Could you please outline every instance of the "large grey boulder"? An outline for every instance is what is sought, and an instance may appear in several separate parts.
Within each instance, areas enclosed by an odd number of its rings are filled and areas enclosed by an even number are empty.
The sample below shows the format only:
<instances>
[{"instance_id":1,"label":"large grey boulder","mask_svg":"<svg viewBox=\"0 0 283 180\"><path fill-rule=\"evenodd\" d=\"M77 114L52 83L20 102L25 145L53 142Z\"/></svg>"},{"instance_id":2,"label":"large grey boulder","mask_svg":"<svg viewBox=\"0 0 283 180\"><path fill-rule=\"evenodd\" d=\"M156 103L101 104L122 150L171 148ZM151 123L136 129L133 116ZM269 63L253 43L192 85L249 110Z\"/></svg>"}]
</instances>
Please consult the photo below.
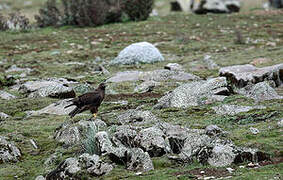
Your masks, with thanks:
<instances>
[{"instance_id":1,"label":"large grey boulder","mask_svg":"<svg viewBox=\"0 0 283 180\"><path fill-rule=\"evenodd\" d=\"M169 143L166 143L165 139L165 135L162 130L159 129L155 127L151 127L142 130L139 132L135 139L136 144L147 152L148 152L151 157L161 156L171 151L169 145Z\"/></svg>"},{"instance_id":2,"label":"large grey boulder","mask_svg":"<svg viewBox=\"0 0 283 180\"><path fill-rule=\"evenodd\" d=\"M137 135L138 128L134 127L135 126L125 125L121 125L123 126L113 127L115 128L115 132L112 135L112 139L113 143L117 146L121 146L130 147L128 148L136 147L136 144L134 140Z\"/></svg>"},{"instance_id":3,"label":"large grey boulder","mask_svg":"<svg viewBox=\"0 0 283 180\"><path fill-rule=\"evenodd\" d=\"M67 158L67 159L60 163L58 167L54 170L47 174L46 179L55 180L61 180L68 179L72 179L73 176L81 170L81 167L79 166L79 162L77 158Z\"/></svg>"},{"instance_id":4,"label":"large grey boulder","mask_svg":"<svg viewBox=\"0 0 283 180\"><path fill-rule=\"evenodd\" d=\"M227 83L226 78L220 77L216 78L205 81L201 81L188 83L182 85L178 87L174 90L161 98L158 102L158 103L153 107L158 109L172 107L182 108L186 108L192 106L197 106L203 104L205 104L207 99L213 99L217 100L218 99L214 97L216 97L229 94L229 91L227 87Z\"/></svg>"},{"instance_id":5,"label":"large grey boulder","mask_svg":"<svg viewBox=\"0 0 283 180\"><path fill-rule=\"evenodd\" d=\"M5 100L9 100L14 99L17 97L13 95L11 95L11 94L4 91L0 90L0 98Z\"/></svg>"},{"instance_id":6,"label":"large grey boulder","mask_svg":"<svg viewBox=\"0 0 283 180\"><path fill-rule=\"evenodd\" d=\"M198 14L209 13L207 12L214 13L226 13L239 12L240 8L240 0L191 0L190 3L191 4L190 6L192 11Z\"/></svg>"},{"instance_id":7,"label":"large grey boulder","mask_svg":"<svg viewBox=\"0 0 283 180\"><path fill-rule=\"evenodd\" d=\"M142 149L138 148L133 148L128 154L129 158L130 157L128 162L127 163L127 169L132 170L136 170L140 171L145 172L152 170L154 170L154 167L151 159L148 153L143 151Z\"/></svg>"},{"instance_id":8,"label":"large grey boulder","mask_svg":"<svg viewBox=\"0 0 283 180\"><path fill-rule=\"evenodd\" d=\"M126 165L126 168L132 170L148 171L153 169L153 165L149 155L148 153L139 148L128 148L124 146L119 146L117 147L112 144L112 142L109 137L108 133L104 131L100 132L99 132L95 135L95 139L100 150L100 154L103 156L108 156L114 163Z\"/></svg>"},{"instance_id":9,"label":"large grey boulder","mask_svg":"<svg viewBox=\"0 0 283 180\"><path fill-rule=\"evenodd\" d=\"M129 81L140 81L138 80L145 81L153 81L160 82L169 80L184 81L195 80L199 80L200 78L192 74L181 71L170 70L166 69L162 69L158 70L144 72L140 71L131 71L119 72L115 75L107 80L107 82L113 82L115 83Z\"/></svg>"},{"instance_id":10,"label":"large grey boulder","mask_svg":"<svg viewBox=\"0 0 283 180\"><path fill-rule=\"evenodd\" d=\"M232 147L228 145L224 145L220 144L215 146L214 147L210 156L208 159L208 163L212 166L218 167L222 167L227 166L233 163L236 156L236 153L235 155L234 151L233 147Z\"/></svg>"},{"instance_id":11,"label":"large grey boulder","mask_svg":"<svg viewBox=\"0 0 283 180\"><path fill-rule=\"evenodd\" d=\"M44 97L61 98L72 98L76 96L75 92L74 92L73 88L63 85L58 83L58 84L51 85L42 87L40 88L36 91L31 93L28 97L33 98Z\"/></svg>"},{"instance_id":12,"label":"large grey boulder","mask_svg":"<svg viewBox=\"0 0 283 180\"><path fill-rule=\"evenodd\" d=\"M18 147L17 148L13 142L8 142L6 137L2 136L0 136L0 164L3 163L14 162L18 162L22 155L20 149Z\"/></svg>"},{"instance_id":13,"label":"large grey boulder","mask_svg":"<svg viewBox=\"0 0 283 180\"><path fill-rule=\"evenodd\" d=\"M262 106L244 106L224 104L225 105L215 106L217 107L212 107L212 108L217 114L226 115L233 115L243 112L247 112L254 109L263 109L266 107Z\"/></svg>"},{"instance_id":14,"label":"large grey boulder","mask_svg":"<svg viewBox=\"0 0 283 180\"><path fill-rule=\"evenodd\" d=\"M31 116L45 114L62 115L67 115L76 107L72 106L67 108L64 107L70 104L71 102L68 101L71 99L65 99L57 102L53 103L42 109L35 111L26 111L27 115Z\"/></svg>"},{"instance_id":15,"label":"large grey boulder","mask_svg":"<svg viewBox=\"0 0 283 180\"><path fill-rule=\"evenodd\" d=\"M81 155L80 155L78 159L80 166L82 169L86 169L86 170L90 175L97 176L101 176L107 174L111 171L112 171L113 167L113 166L107 163L105 163L101 161L99 156L94 154L95 155L92 155L85 153Z\"/></svg>"},{"instance_id":16,"label":"large grey boulder","mask_svg":"<svg viewBox=\"0 0 283 180\"><path fill-rule=\"evenodd\" d=\"M282 84L283 80L283 64L277 64L277 65L260 68L258 68L252 65L248 64L244 65L239 65L224 67L219 70L220 77L221 76L225 76L229 82L230 82L235 86L239 88L245 87L247 85L251 83L255 84L260 82L267 81L274 81L274 82L276 86L280 86Z\"/></svg>"},{"instance_id":17,"label":"large grey boulder","mask_svg":"<svg viewBox=\"0 0 283 180\"><path fill-rule=\"evenodd\" d=\"M78 122L73 124L69 123L64 123L59 127L56 130L54 135L54 139L58 142L62 143L65 147L69 147L76 144L81 143L84 138L86 138L87 133L89 129L90 128L91 128L97 131L100 129L104 128L106 125L99 123L99 120L93 121L88 121L82 120Z\"/></svg>"},{"instance_id":18,"label":"large grey boulder","mask_svg":"<svg viewBox=\"0 0 283 180\"><path fill-rule=\"evenodd\" d=\"M25 84L20 85L19 90L20 92L25 94L29 94L29 97L45 97L64 98L70 98L75 97L75 93L73 89L73 88L69 86L76 83L72 82L71 82L63 78L55 79L51 79L36 81L30 81L23 83Z\"/></svg>"},{"instance_id":19,"label":"large grey boulder","mask_svg":"<svg viewBox=\"0 0 283 180\"><path fill-rule=\"evenodd\" d=\"M127 47L119 53L119 54L115 59L110 62L113 64L123 64L121 65L130 64L136 64L153 63L157 62L164 61L164 58L157 48L153 45L147 42L141 42L139 43L135 43Z\"/></svg>"},{"instance_id":20,"label":"large grey boulder","mask_svg":"<svg viewBox=\"0 0 283 180\"><path fill-rule=\"evenodd\" d=\"M282 99L283 97L278 95L278 93L266 82L261 82L254 85L252 84L240 89L238 89L234 90L238 93L243 95L249 98L251 98L255 100L257 102L267 100L278 99Z\"/></svg>"}]
</instances>

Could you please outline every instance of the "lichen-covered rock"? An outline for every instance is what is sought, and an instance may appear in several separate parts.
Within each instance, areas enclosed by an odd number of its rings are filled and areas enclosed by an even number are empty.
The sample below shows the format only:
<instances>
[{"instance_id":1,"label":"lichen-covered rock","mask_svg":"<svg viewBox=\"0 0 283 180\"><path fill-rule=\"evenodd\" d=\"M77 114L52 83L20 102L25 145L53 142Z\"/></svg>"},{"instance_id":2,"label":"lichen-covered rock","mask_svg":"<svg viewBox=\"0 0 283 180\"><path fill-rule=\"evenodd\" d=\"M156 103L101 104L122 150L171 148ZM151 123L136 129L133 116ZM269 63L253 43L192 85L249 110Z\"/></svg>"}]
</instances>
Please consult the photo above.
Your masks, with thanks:
<instances>
[{"instance_id":1,"label":"lichen-covered rock","mask_svg":"<svg viewBox=\"0 0 283 180\"><path fill-rule=\"evenodd\" d=\"M58 83L58 84L51 85L42 87L37 90L36 91L31 93L28 97L33 98L44 97L61 98L72 98L76 96L75 92L74 92L73 88L63 85Z\"/></svg>"},{"instance_id":2,"label":"lichen-covered rock","mask_svg":"<svg viewBox=\"0 0 283 180\"><path fill-rule=\"evenodd\" d=\"M38 176L34 179L37 180L45 180L47 179L43 176L41 175L39 176Z\"/></svg>"},{"instance_id":3,"label":"lichen-covered rock","mask_svg":"<svg viewBox=\"0 0 283 180\"><path fill-rule=\"evenodd\" d=\"M119 54L115 59L110 62L113 64L123 64L121 65L130 64L134 64L153 63L157 62L164 61L164 59L162 55L157 48L153 45L147 42L142 42L138 43L135 43L127 47L119 53Z\"/></svg>"},{"instance_id":4,"label":"lichen-covered rock","mask_svg":"<svg viewBox=\"0 0 283 180\"><path fill-rule=\"evenodd\" d=\"M14 143L12 142L8 142L6 137L2 136L0 136L0 164L3 163L14 162L18 162L22 155L20 149L16 147Z\"/></svg>"},{"instance_id":5,"label":"lichen-covered rock","mask_svg":"<svg viewBox=\"0 0 283 180\"><path fill-rule=\"evenodd\" d=\"M283 97L278 95L276 91L266 82L261 82L254 85L249 85L243 88L239 89L236 90L236 92L245 96L249 98L251 98L258 102L260 101L276 99L282 99Z\"/></svg>"},{"instance_id":6,"label":"lichen-covered rock","mask_svg":"<svg viewBox=\"0 0 283 180\"><path fill-rule=\"evenodd\" d=\"M208 125L205 129L207 135L211 136L215 136L222 133L223 132L221 128L220 128L216 125Z\"/></svg>"},{"instance_id":7,"label":"lichen-covered rock","mask_svg":"<svg viewBox=\"0 0 283 180\"><path fill-rule=\"evenodd\" d=\"M65 99L57 102L53 103L42 109L35 111L26 111L27 115L31 116L36 115L46 114L63 115L67 115L76 107L72 106L67 108L64 107L70 104L71 102L68 101L71 99Z\"/></svg>"},{"instance_id":8,"label":"lichen-covered rock","mask_svg":"<svg viewBox=\"0 0 283 180\"><path fill-rule=\"evenodd\" d=\"M190 6L192 11L198 14L208 13L226 13L239 12L240 8L240 0L190 0Z\"/></svg>"},{"instance_id":9,"label":"lichen-covered rock","mask_svg":"<svg viewBox=\"0 0 283 180\"><path fill-rule=\"evenodd\" d=\"M283 119L282 119L277 122L277 126L281 128L283 127Z\"/></svg>"},{"instance_id":10,"label":"lichen-covered rock","mask_svg":"<svg viewBox=\"0 0 283 180\"><path fill-rule=\"evenodd\" d=\"M97 176L101 176L109 173L113 168L113 166L107 163L105 163L101 161L99 156L94 154L95 155L91 155L89 154L85 153L80 156L79 156L78 160L82 169L86 169L86 170L90 175Z\"/></svg>"},{"instance_id":11,"label":"lichen-covered rock","mask_svg":"<svg viewBox=\"0 0 283 180\"><path fill-rule=\"evenodd\" d=\"M13 95L11 95L11 94L4 91L0 90L0 98L5 100L9 100L14 99L17 97Z\"/></svg>"},{"instance_id":12,"label":"lichen-covered rock","mask_svg":"<svg viewBox=\"0 0 283 180\"><path fill-rule=\"evenodd\" d=\"M140 80L145 81L154 81L159 82L171 80L182 81L197 80L201 79L200 78L192 74L181 71L173 71L166 69L162 69L158 70L144 72L140 71L131 71L119 72L115 75L107 80L107 82L113 82L115 83L127 81L136 81Z\"/></svg>"},{"instance_id":13,"label":"lichen-covered rock","mask_svg":"<svg viewBox=\"0 0 283 180\"><path fill-rule=\"evenodd\" d=\"M135 139L136 144L147 152L148 152L151 157L161 156L165 154L166 152L170 152L171 151L169 146L170 145L166 143L165 139L165 135L162 130L159 129L155 127L152 127L141 130L140 132L139 132Z\"/></svg>"},{"instance_id":14,"label":"lichen-covered rock","mask_svg":"<svg viewBox=\"0 0 283 180\"><path fill-rule=\"evenodd\" d=\"M227 166L234 162L236 155L234 152L234 148L228 145L224 145L220 144L215 146L214 147L210 156L208 159L208 163L213 166L218 167L222 167Z\"/></svg>"},{"instance_id":15,"label":"lichen-covered rock","mask_svg":"<svg viewBox=\"0 0 283 180\"><path fill-rule=\"evenodd\" d=\"M5 71L6 73L17 72L23 72L28 74L29 73L33 70L29 68L20 68L16 65L12 65L10 68Z\"/></svg>"},{"instance_id":16,"label":"lichen-covered rock","mask_svg":"<svg viewBox=\"0 0 283 180\"><path fill-rule=\"evenodd\" d=\"M132 170L136 170L140 171L145 172L152 170L154 170L154 167L151 159L148 153L143 151L142 149L138 148L132 148L128 155L130 157L128 162L127 163L127 169Z\"/></svg>"},{"instance_id":17,"label":"lichen-covered rock","mask_svg":"<svg viewBox=\"0 0 283 180\"><path fill-rule=\"evenodd\" d=\"M127 147L135 147L136 145L134 140L137 135L137 128L134 127L129 125L123 125L115 128L115 132L113 134L112 141L118 146L123 145Z\"/></svg>"},{"instance_id":18,"label":"lichen-covered rock","mask_svg":"<svg viewBox=\"0 0 283 180\"><path fill-rule=\"evenodd\" d=\"M274 81L276 86L280 86L282 84L283 80L283 64L277 64L277 65L260 68L256 68L255 66L248 64L244 65L239 65L224 67L219 70L220 77L221 76L225 76L229 82L230 82L238 88L242 88L251 83L256 84L260 82L267 81Z\"/></svg>"},{"instance_id":19,"label":"lichen-covered rock","mask_svg":"<svg viewBox=\"0 0 283 180\"><path fill-rule=\"evenodd\" d=\"M67 158L65 161L61 162L57 168L49 173L48 175L47 173L46 179L51 180L57 180L72 179L73 176L81 170L81 167L79 166L79 162L77 158Z\"/></svg>"},{"instance_id":20,"label":"lichen-covered rock","mask_svg":"<svg viewBox=\"0 0 283 180\"><path fill-rule=\"evenodd\" d=\"M82 120L78 122L73 124L68 123L64 123L58 128L57 129L54 135L54 139L58 142L63 143L63 144L65 147L69 147L76 144L81 142L85 135L86 135L89 128L98 129L101 127L93 121L86 121Z\"/></svg>"},{"instance_id":21,"label":"lichen-covered rock","mask_svg":"<svg viewBox=\"0 0 283 180\"><path fill-rule=\"evenodd\" d=\"M138 125L141 124L145 124L154 123L158 121L158 119L153 113L149 111L144 111L135 109L131 109L119 115L118 116L117 118L118 122L124 125L127 124L134 124Z\"/></svg>"},{"instance_id":22,"label":"lichen-covered rock","mask_svg":"<svg viewBox=\"0 0 283 180\"><path fill-rule=\"evenodd\" d=\"M172 107L182 108L186 108L192 106L196 106L200 105L205 104L205 100L210 98L213 96L221 95L225 95L229 94L229 91L227 87L227 83L225 78L221 77L220 78L216 78L205 81L202 81L187 83L180 86L171 92L161 98L158 102L154 107L154 108L158 109Z\"/></svg>"},{"instance_id":23,"label":"lichen-covered rock","mask_svg":"<svg viewBox=\"0 0 283 180\"><path fill-rule=\"evenodd\" d=\"M179 156L184 162L191 162L193 158L197 158L198 155L200 156L199 153L204 147L210 147L211 145L211 138L204 134L194 133L190 133L186 138L186 139L182 148L181 149ZM203 157L198 157L200 159L206 159Z\"/></svg>"},{"instance_id":24,"label":"lichen-covered rock","mask_svg":"<svg viewBox=\"0 0 283 180\"><path fill-rule=\"evenodd\" d=\"M254 109L265 109L265 107L263 106L243 106L235 105L223 104L225 105L215 106L217 107L212 107L212 108L217 114L226 115L233 115L243 112L247 112Z\"/></svg>"}]
</instances>

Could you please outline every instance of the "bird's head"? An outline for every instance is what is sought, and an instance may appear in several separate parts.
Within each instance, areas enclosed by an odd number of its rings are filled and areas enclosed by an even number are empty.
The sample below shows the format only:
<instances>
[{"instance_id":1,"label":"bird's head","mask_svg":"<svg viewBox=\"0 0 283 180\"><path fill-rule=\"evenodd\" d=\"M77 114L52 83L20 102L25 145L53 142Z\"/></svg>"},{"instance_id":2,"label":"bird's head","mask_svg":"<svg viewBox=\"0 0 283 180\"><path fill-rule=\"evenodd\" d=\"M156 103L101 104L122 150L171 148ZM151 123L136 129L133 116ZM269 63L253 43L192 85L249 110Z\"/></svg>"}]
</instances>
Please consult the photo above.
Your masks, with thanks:
<instances>
[{"instance_id":1,"label":"bird's head","mask_svg":"<svg viewBox=\"0 0 283 180\"><path fill-rule=\"evenodd\" d=\"M101 85L100 83L98 88L104 90L105 90L106 86L106 84L105 83L101 83Z\"/></svg>"}]
</instances>

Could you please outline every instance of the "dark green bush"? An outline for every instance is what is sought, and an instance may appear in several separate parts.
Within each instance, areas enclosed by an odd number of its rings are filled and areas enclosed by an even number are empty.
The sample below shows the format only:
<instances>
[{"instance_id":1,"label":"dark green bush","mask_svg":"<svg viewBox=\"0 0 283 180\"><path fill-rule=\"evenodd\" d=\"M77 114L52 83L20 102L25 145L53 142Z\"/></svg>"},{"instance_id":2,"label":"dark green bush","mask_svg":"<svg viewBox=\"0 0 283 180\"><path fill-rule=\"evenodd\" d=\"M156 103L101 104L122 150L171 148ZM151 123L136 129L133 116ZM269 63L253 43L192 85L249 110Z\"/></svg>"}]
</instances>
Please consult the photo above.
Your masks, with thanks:
<instances>
[{"instance_id":1,"label":"dark green bush","mask_svg":"<svg viewBox=\"0 0 283 180\"><path fill-rule=\"evenodd\" d=\"M146 20L149 16L152 11L153 6L154 2L154 0L121 0L121 7L124 12L128 15L131 20L135 21Z\"/></svg>"},{"instance_id":2,"label":"dark green bush","mask_svg":"<svg viewBox=\"0 0 283 180\"><path fill-rule=\"evenodd\" d=\"M56 0L47 0L45 7L39 10L39 15L35 17L40 28L41 27L49 26L66 25L89 26L96 26L108 23L121 21L123 12L127 14L131 20L143 20L147 19L152 9L153 4L153 0L61 0L61 5L60 3L58 7Z\"/></svg>"}]
</instances>

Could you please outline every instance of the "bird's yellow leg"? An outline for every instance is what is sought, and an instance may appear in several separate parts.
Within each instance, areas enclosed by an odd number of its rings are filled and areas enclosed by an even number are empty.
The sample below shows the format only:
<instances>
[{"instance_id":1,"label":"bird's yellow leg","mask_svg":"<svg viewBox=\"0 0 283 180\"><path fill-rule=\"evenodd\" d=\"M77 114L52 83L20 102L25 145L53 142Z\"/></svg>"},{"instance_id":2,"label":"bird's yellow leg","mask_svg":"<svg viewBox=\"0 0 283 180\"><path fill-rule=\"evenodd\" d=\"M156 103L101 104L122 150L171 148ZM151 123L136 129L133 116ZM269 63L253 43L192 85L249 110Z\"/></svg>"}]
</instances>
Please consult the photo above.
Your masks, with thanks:
<instances>
[{"instance_id":1,"label":"bird's yellow leg","mask_svg":"<svg viewBox=\"0 0 283 180\"><path fill-rule=\"evenodd\" d=\"M94 113L93 115L94 119L96 118L97 114L98 113Z\"/></svg>"}]
</instances>

